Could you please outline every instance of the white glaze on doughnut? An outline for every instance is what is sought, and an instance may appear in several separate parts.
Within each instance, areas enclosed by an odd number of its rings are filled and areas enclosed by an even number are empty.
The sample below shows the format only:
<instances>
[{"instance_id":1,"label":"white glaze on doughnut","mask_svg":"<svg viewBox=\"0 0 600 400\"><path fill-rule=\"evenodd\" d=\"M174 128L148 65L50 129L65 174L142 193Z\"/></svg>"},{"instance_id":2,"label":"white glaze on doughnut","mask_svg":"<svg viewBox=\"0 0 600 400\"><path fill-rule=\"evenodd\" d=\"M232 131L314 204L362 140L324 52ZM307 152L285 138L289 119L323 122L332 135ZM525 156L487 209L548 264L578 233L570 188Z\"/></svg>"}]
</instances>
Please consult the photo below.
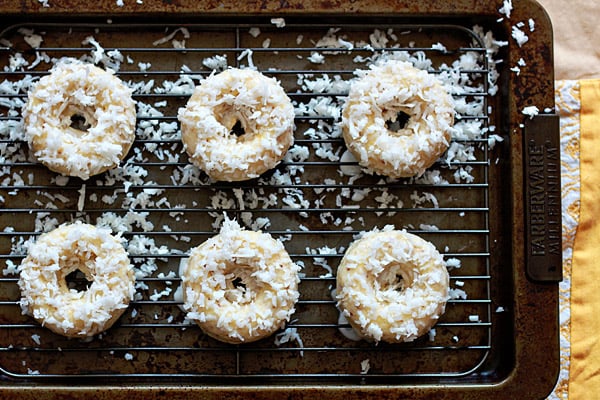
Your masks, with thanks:
<instances>
[{"instance_id":1,"label":"white glaze on doughnut","mask_svg":"<svg viewBox=\"0 0 600 400\"><path fill-rule=\"evenodd\" d=\"M62 225L51 231L41 235L29 249L28 254L19 267L20 275L18 283L22 296L20 304L24 312L33 316L37 321L54 332L69 337L86 337L95 335L107 329L120 317L127 307L134 294L134 273L125 250L119 241L106 229L99 228L79 222L68 225ZM84 292L68 288L65 277L76 270L83 272L91 285Z\"/></svg>"},{"instance_id":2,"label":"white glaze on doughnut","mask_svg":"<svg viewBox=\"0 0 600 400\"><path fill-rule=\"evenodd\" d=\"M65 59L56 64L49 75L42 77L29 94L23 110L24 132L34 156L51 170L69 176L74 176L85 179L117 166L130 149L135 137L136 112L131 90L110 72L101 69L95 66L72 59ZM73 128L71 117L75 115L83 118L89 127L86 131Z\"/></svg>"},{"instance_id":3,"label":"white glaze on doughnut","mask_svg":"<svg viewBox=\"0 0 600 400\"><path fill-rule=\"evenodd\" d=\"M295 310L294 306L298 299L299 267L293 263L282 244L266 233L242 230L236 221L225 219L219 234L209 239L192 250L187 264L183 264L181 273L184 302L183 307L188 312L187 318L195 321L209 336L228 343L243 343L252 342L268 336L284 326ZM233 280L240 280L245 287L235 285Z\"/></svg>"},{"instance_id":4,"label":"white glaze on doughnut","mask_svg":"<svg viewBox=\"0 0 600 400\"><path fill-rule=\"evenodd\" d=\"M377 341L396 342L406 342L411 341L424 334L435 324L444 311L448 295L449 276L442 257L433 244L405 231L395 230L390 226L381 231L371 231L352 243L339 265L337 275L337 294L338 306L353 327L366 338Z\"/></svg>"},{"instance_id":5,"label":"white glaze on doughnut","mask_svg":"<svg viewBox=\"0 0 600 400\"><path fill-rule=\"evenodd\" d=\"M342 126L343 136L348 148L367 171L395 178L416 176L421 174L439 158L448 147L454 120L453 100L437 79L427 72L414 67L409 63L395 60L391 60L379 65L375 65L352 84L342 114ZM387 122L395 122L400 111L409 114L409 119L404 127L395 131L387 128Z\"/></svg>"},{"instance_id":6,"label":"white glaze on doughnut","mask_svg":"<svg viewBox=\"0 0 600 400\"><path fill-rule=\"evenodd\" d=\"M254 70L232 68L218 74L210 76L197 87L185 107L179 110L178 117L181 124L182 140L191 161L208 174L210 178L216 181L239 181L255 178L275 166L283 157L293 142L294 110L290 100L283 89L275 79L267 77ZM245 133L239 136L231 133L232 128L239 121Z\"/></svg>"}]
</instances>

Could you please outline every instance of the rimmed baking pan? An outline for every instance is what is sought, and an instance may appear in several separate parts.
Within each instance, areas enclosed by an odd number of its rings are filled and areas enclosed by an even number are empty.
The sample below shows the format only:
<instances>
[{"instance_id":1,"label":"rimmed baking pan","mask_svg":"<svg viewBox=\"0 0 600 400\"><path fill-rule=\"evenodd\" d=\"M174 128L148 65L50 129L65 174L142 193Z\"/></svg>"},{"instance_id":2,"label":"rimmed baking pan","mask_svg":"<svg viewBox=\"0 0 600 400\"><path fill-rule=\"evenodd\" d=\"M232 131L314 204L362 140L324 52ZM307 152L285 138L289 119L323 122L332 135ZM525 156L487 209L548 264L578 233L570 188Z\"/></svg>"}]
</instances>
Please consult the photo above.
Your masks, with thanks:
<instances>
[{"instance_id":1,"label":"rimmed baking pan","mask_svg":"<svg viewBox=\"0 0 600 400\"><path fill-rule=\"evenodd\" d=\"M0 57L1 182L0 285L0 391L4 397L85 396L95 393L117 398L158 396L222 398L307 398L318 396L357 398L543 398L553 387L559 366L557 308L560 273L560 187L558 166L558 130L554 113L551 23L536 2L521 1L511 9L500 2L474 6L467 2L294 2L235 5L231 2L154 2L92 5L57 1L48 4L3 5ZM293 260L303 266L300 301L286 329L258 343L235 346L214 341L184 317L176 291L180 281L177 269L189 250L215 233L225 213L251 229L261 229L282 240ZM339 111L355 72L384 57L406 60L440 77L457 102L455 132L450 151L419 179L392 180L362 173L346 154L339 128ZM87 341L62 339L20 312L16 270L31 240L60 223L77 220L108 226L122 235L138 274L136 299L120 320L106 333ZM20 131L21 106L30 87L61 57L76 57L111 69L133 88L138 113L135 145L119 168L86 181L59 177L31 158ZM430 333L414 342L396 345L351 340L332 298L336 268L347 246L361 232L389 225L407 229L434 243L449 263L452 296L445 314ZM282 163L259 179L241 183L214 183L189 163L180 142L177 109L184 106L194 86L212 73L228 66L251 67L279 80L296 106L295 146Z\"/></svg>"}]
</instances>

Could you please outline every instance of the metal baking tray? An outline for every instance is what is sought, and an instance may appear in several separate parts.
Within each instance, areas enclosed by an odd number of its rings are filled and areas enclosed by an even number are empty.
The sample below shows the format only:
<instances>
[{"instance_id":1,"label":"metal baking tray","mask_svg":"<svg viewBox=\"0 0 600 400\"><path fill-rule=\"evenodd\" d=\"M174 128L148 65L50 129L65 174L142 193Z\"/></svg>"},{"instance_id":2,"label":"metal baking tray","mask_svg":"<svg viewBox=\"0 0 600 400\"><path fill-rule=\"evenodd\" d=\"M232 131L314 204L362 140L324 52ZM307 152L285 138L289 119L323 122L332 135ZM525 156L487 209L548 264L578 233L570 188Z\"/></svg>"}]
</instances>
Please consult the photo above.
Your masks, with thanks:
<instances>
[{"instance_id":1,"label":"metal baking tray","mask_svg":"<svg viewBox=\"0 0 600 400\"><path fill-rule=\"evenodd\" d=\"M43 58L84 57L105 66L118 66L117 76L137 87L134 96L138 103L138 138L120 169L86 181L61 179L28 156L27 144L17 137L20 107L27 90L0 85L0 198L3 209L0 215L0 294L0 396L5 398L102 395L115 398L161 396L216 398L312 398L316 395L339 398L542 398L552 390L559 366L557 307L560 272L560 234L556 235L560 190L556 167L558 131L554 109L551 25L544 11L533 1L520 1L509 16L498 12L503 2L472 5L469 1L448 2L251 2L247 3L199 1L88 4L84 2L50 1L50 7L36 4L1 5L0 81L14 82L46 75L50 64ZM491 148L488 134L455 142L473 149L469 160L432 166L443 181L409 179L393 181L367 175L355 180L343 172L356 166L340 158L345 144L335 135L337 119L327 104L340 104L345 93L334 85L320 93L309 86L317 76L348 81L357 69L368 68L362 58L384 53L423 55L433 63L427 68L436 75L468 53L478 60L474 68L454 70L472 82L476 90L454 93L455 98L484 105L480 114L458 113L457 123L472 121L504 139ZM293 259L304 266L298 308L287 328L297 333L302 342L278 334L254 344L234 346L216 342L184 319L175 293L179 263L189 249L214 234L223 213L281 238ZM25 244L57 223L74 220L105 221L111 213L127 225L118 229L126 240L135 267L148 273L140 277L139 295L115 326L92 341L69 340L53 334L19 311L17 277L9 272L24 256ZM464 290L466 297L454 296L432 334L402 345L374 344L346 339L332 296L336 265L357 233L388 224L404 228L433 242L447 258L459 259L461 267L451 270L451 288ZM295 146L306 148L308 157L290 157L258 180L239 183L213 183L189 165L178 138L177 111L189 98L184 85L210 75L216 56L226 56L229 66L253 66L280 80L297 107ZM489 48L476 26L509 43L488 59ZM528 34L528 42L519 46L511 36L515 25ZM323 107L310 115L302 111L312 100ZM460 167L471 172L472 180L453 178ZM523 115L523 108L534 105L541 111L539 116ZM18 53L29 64L11 71ZM178 93L169 85L178 80L183 91ZM276 179L279 173L289 173L292 179Z\"/></svg>"}]
</instances>

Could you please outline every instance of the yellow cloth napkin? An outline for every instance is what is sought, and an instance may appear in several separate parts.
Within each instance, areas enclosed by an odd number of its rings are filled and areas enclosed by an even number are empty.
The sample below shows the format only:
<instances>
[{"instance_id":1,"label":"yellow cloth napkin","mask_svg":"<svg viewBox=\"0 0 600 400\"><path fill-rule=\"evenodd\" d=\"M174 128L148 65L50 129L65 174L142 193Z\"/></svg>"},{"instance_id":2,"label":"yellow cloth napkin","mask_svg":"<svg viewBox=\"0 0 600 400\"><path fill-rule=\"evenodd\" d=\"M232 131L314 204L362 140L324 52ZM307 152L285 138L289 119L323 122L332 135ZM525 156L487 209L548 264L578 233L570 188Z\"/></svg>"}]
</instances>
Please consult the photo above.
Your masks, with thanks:
<instances>
[{"instance_id":1,"label":"yellow cloth napkin","mask_svg":"<svg viewBox=\"0 0 600 400\"><path fill-rule=\"evenodd\" d=\"M580 113L581 109L580 88L580 80L558 80L556 84L556 108L560 118L561 166L562 194L563 246L563 279L559 285L560 305L560 327L561 367L556 386L549 399L568 399L569 391L570 344L571 322L570 314L571 308L571 280L573 245L576 235L579 219L580 193L580 161L579 157L580 139Z\"/></svg>"},{"instance_id":2,"label":"yellow cloth napkin","mask_svg":"<svg viewBox=\"0 0 600 400\"><path fill-rule=\"evenodd\" d=\"M569 400L600 398L600 319L599 315L600 311L600 224L596 223L600 216L600 80L581 80L580 85L581 110L580 115L580 160L581 198L579 223L573 247L571 299L571 349L569 389Z\"/></svg>"},{"instance_id":3,"label":"yellow cloth napkin","mask_svg":"<svg viewBox=\"0 0 600 400\"><path fill-rule=\"evenodd\" d=\"M556 387L549 399L591 399L600 398L600 318L596 317L600 309L600 226L594 222L600 214L600 80L562 81L556 81L556 105L561 124L561 161L563 216L563 280L560 284L561 371Z\"/></svg>"}]
</instances>

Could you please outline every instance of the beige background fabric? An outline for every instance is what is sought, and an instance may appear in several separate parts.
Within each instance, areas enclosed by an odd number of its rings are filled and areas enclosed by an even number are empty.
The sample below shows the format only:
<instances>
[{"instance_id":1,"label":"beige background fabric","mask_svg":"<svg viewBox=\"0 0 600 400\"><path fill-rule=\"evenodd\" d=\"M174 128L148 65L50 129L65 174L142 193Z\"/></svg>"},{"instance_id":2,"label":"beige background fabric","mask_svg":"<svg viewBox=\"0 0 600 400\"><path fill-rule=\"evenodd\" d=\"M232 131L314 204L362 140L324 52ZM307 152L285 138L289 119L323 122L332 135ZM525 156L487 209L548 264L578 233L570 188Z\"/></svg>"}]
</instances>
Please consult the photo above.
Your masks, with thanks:
<instances>
[{"instance_id":1,"label":"beige background fabric","mask_svg":"<svg viewBox=\"0 0 600 400\"><path fill-rule=\"evenodd\" d=\"M600 78L600 1L596 0L538 0L548 13L552 21L554 34L555 62L555 79L559 80L568 79L583 79Z\"/></svg>"}]
</instances>

